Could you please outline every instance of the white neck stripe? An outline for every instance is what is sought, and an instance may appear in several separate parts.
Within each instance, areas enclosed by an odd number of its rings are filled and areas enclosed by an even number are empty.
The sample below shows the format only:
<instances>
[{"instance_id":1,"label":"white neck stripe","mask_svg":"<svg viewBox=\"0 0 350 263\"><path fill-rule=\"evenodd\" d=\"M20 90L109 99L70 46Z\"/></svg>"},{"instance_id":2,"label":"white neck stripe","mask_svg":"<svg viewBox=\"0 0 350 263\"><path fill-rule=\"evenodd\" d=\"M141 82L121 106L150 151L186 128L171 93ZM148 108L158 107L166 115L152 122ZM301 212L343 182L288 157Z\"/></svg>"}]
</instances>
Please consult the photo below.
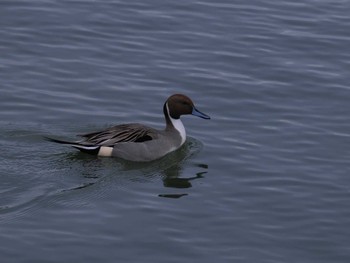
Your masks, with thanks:
<instances>
[{"instance_id":1,"label":"white neck stripe","mask_svg":"<svg viewBox=\"0 0 350 263\"><path fill-rule=\"evenodd\" d=\"M166 104L168 116L175 129L180 133L181 139L181 146L186 140L186 133L185 128L181 120L180 119L175 119L170 116L170 112L168 106L168 104Z\"/></svg>"}]
</instances>

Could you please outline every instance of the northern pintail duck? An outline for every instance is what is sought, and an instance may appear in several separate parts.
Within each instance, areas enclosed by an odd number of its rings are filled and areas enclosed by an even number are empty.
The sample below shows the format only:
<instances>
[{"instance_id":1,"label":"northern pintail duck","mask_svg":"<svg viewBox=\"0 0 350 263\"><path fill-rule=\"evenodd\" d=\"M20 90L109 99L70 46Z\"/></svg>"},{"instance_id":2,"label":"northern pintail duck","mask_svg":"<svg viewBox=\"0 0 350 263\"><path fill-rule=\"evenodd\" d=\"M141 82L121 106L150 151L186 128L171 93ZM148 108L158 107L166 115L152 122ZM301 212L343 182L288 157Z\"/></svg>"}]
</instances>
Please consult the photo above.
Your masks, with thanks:
<instances>
[{"instance_id":1,"label":"northern pintail duck","mask_svg":"<svg viewBox=\"0 0 350 263\"><path fill-rule=\"evenodd\" d=\"M171 152L176 150L182 146L186 139L186 132L183 124L179 116L189 114L206 119L210 119L209 116L197 110L190 98L181 94L174 94L168 98L163 107L163 110L166 122L166 126L164 130L159 130L137 123L123 124L111 127L105 130L79 135L84 139L73 142L49 138L48 140L58 143L67 144L81 151L100 156L111 156L133 161L140 161L142 162L155 160L160 158Z\"/></svg>"}]
</instances>

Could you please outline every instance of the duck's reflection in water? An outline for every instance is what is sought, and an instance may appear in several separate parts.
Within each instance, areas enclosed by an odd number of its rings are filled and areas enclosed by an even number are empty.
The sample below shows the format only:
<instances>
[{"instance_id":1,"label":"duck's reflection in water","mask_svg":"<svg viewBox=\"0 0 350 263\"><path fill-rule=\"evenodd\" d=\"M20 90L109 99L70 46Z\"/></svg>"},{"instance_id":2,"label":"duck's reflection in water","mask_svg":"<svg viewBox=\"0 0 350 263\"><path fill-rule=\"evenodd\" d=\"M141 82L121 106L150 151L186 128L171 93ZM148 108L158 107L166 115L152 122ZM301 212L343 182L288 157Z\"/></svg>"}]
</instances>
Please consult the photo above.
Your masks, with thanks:
<instances>
[{"instance_id":1,"label":"duck's reflection in water","mask_svg":"<svg viewBox=\"0 0 350 263\"><path fill-rule=\"evenodd\" d=\"M164 187L168 188L172 188L183 189L192 187L191 181L198 179L204 178L204 176L207 172L202 169L208 169L208 164L194 164L195 168L201 168L201 171L197 171L194 176L185 177L184 167L188 167L188 159L192 156L199 152L200 145L194 141L189 141L189 143L181 150L173 154L173 159L179 161L175 164L168 168L163 171L163 183ZM158 197L175 198L179 198L188 195L187 193L181 193L177 194L171 193L169 194L159 194Z\"/></svg>"},{"instance_id":2,"label":"duck's reflection in water","mask_svg":"<svg viewBox=\"0 0 350 263\"><path fill-rule=\"evenodd\" d=\"M165 187L174 188L188 188L192 187L192 185L191 181L197 179L203 178L203 174L208 173L206 172L200 172L196 173L196 176L194 176L187 178L178 178L179 174L177 175L173 175L173 169L170 175L166 175L163 179L163 184ZM157 195L160 197L171 198L180 198L180 197L188 195L187 193L180 193L178 194L161 194Z\"/></svg>"}]
</instances>

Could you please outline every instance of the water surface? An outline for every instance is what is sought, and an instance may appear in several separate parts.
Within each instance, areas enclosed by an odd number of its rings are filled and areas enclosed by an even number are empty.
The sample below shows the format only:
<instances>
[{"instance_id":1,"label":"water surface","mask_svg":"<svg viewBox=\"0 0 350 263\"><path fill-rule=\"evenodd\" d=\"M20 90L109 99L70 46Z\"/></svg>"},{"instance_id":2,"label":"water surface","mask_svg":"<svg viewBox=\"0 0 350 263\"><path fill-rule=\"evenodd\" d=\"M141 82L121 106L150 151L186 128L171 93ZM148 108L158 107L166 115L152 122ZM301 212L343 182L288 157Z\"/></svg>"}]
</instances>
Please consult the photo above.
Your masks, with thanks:
<instances>
[{"instance_id":1,"label":"water surface","mask_svg":"<svg viewBox=\"0 0 350 263\"><path fill-rule=\"evenodd\" d=\"M349 155L350 113L349 70L350 59L348 2L344 1L189 1L134 1L130 3L119 1L5 1L0 4L0 49L1 53L0 140L2 147L0 154L0 254L3 262L306 262L346 262L350 260L349 205L350 198ZM160 160L145 164L136 164L109 158L98 158L80 153L67 147L48 143L42 136L57 136L71 140L75 135L127 122L142 122L156 128L163 128L162 105L172 93L184 93L191 97L199 109L213 118L209 121L189 116L182 118L189 136L184 147Z\"/></svg>"}]
</instances>

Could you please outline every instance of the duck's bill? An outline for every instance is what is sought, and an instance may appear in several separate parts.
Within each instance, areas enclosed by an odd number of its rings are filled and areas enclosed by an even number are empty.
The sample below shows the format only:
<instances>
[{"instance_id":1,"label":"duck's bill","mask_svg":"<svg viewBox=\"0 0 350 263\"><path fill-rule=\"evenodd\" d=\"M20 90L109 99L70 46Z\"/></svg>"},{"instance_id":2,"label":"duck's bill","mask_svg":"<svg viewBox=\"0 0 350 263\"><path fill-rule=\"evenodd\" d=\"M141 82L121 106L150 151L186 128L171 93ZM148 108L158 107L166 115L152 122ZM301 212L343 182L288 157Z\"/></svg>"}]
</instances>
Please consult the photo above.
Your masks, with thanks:
<instances>
[{"instance_id":1,"label":"duck's bill","mask_svg":"<svg viewBox=\"0 0 350 263\"><path fill-rule=\"evenodd\" d=\"M210 116L207 115L201 112L195 108L193 108L192 115L205 119L210 119Z\"/></svg>"}]
</instances>

